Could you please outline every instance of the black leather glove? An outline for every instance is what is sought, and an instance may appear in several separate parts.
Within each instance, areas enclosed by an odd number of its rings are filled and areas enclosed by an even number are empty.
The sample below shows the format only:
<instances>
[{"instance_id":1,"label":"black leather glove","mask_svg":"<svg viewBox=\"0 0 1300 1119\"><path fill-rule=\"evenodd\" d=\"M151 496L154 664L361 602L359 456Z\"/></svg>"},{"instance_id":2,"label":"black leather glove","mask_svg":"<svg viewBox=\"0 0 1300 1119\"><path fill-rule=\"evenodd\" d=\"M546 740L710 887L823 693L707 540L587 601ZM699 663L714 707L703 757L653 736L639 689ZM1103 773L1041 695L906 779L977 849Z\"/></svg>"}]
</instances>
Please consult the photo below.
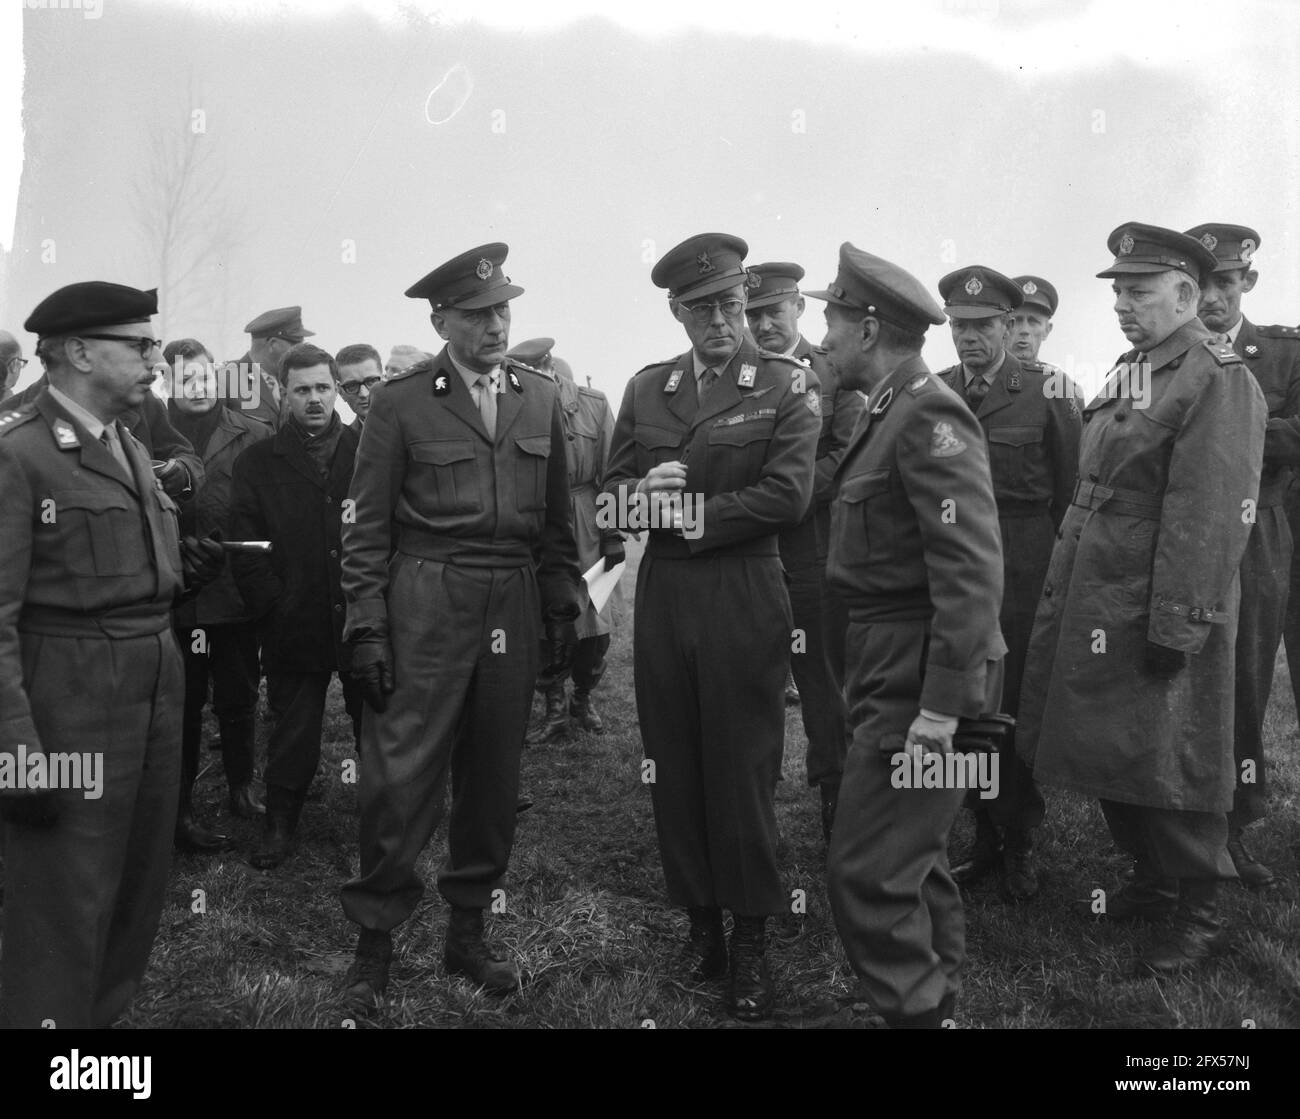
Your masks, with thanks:
<instances>
[{"instance_id":1,"label":"black leather glove","mask_svg":"<svg viewBox=\"0 0 1300 1119\"><path fill-rule=\"evenodd\" d=\"M604 557L604 571L609 571L626 560L626 551L621 538L610 538L601 540L601 553Z\"/></svg>"},{"instance_id":2,"label":"black leather glove","mask_svg":"<svg viewBox=\"0 0 1300 1119\"><path fill-rule=\"evenodd\" d=\"M570 618L559 618L547 617L545 621L545 630L549 653L549 661L544 670L552 679L562 679L571 668L578 644L575 620Z\"/></svg>"},{"instance_id":3,"label":"black leather glove","mask_svg":"<svg viewBox=\"0 0 1300 1119\"><path fill-rule=\"evenodd\" d=\"M1188 654L1179 650L1175 650L1147 641L1145 653L1145 669L1151 675L1163 680L1170 680L1188 667Z\"/></svg>"},{"instance_id":4,"label":"black leather glove","mask_svg":"<svg viewBox=\"0 0 1300 1119\"><path fill-rule=\"evenodd\" d=\"M364 700L369 707L377 713L383 713L387 706L387 698L395 689L392 650L385 638L366 638L353 642L350 672L353 678L361 684Z\"/></svg>"},{"instance_id":5,"label":"black leather glove","mask_svg":"<svg viewBox=\"0 0 1300 1119\"><path fill-rule=\"evenodd\" d=\"M57 802L54 793L50 791L41 791L24 795L0 797L0 817L9 824L37 828L49 827L56 823L58 818Z\"/></svg>"},{"instance_id":6,"label":"black leather glove","mask_svg":"<svg viewBox=\"0 0 1300 1119\"><path fill-rule=\"evenodd\" d=\"M191 481L188 470L181 462L175 459L170 459L155 469L155 474L161 483L165 492L170 496L175 498L184 495L192 489Z\"/></svg>"},{"instance_id":7,"label":"black leather glove","mask_svg":"<svg viewBox=\"0 0 1300 1119\"><path fill-rule=\"evenodd\" d=\"M185 536L181 542L182 563L186 592L194 592L210 583L220 575L225 563L225 554L220 545L220 536L215 532L212 536L200 539L192 536Z\"/></svg>"}]
</instances>

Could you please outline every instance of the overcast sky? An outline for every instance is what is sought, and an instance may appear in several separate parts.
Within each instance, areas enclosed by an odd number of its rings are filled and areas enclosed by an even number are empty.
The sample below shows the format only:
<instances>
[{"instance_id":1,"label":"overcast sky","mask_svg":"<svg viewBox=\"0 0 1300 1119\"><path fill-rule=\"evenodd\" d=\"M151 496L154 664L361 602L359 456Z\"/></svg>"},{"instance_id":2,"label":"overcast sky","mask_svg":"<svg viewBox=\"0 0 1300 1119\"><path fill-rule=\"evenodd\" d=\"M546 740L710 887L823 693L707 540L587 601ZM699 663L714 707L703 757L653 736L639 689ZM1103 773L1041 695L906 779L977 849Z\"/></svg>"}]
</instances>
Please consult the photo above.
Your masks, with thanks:
<instances>
[{"instance_id":1,"label":"overcast sky","mask_svg":"<svg viewBox=\"0 0 1300 1119\"><path fill-rule=\"evenodd\" d=\"M299 302L319 345L438 346L425 303L403 298L403 289L447 258L488 240L509 243L506 272L527 291L513 305L512 343L545 333L584 378L617 399L630 374L688 345L648 275L656 257L694 232L720 229L748 240L751 260L799 260L813 288L831 280L842 240L897 261L931 287L952 268L973 263L1052 279L1063 300L1043 355L1094 388L1124 343L1109 306L1106 234L1126 219L1184 228L1205 221L1245 222L1261 231L1260 284L1244 305L1255 322L1300 322L1300 5L1289 3L1052 3L1033 0L912 0L908 3L644 3L610 10L588 3L512 4L238 4L111 0L27 0L0 9L0 136L9 182L0 181L0 326L16 332L38 300L62 284L100 278L171 291L161 325L167 336L197 335L224 358L245 352L244 323L267 308ZM186 154L196 195L180 206L168 281L158 247ZM946 326L931 330L925 357L936 370L954 360ZM823 304L809 300L804 333L820 342Z\"/></svg>"}]
</instances>

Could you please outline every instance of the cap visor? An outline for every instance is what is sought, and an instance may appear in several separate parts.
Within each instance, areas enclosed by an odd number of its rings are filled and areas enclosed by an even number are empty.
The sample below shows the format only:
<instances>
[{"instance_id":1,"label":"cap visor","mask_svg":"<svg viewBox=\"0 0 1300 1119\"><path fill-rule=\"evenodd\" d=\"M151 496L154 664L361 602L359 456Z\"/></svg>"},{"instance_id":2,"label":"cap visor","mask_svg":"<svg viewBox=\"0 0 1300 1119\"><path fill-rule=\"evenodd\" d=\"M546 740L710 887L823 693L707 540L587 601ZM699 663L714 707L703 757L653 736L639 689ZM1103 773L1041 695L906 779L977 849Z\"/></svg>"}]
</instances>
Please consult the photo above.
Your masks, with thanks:
<instances>
[{"instance_id":1,"label":"cap visor","mask_svg":"<svg viewBox=\"0 0 1300 1119\"><path fill-rule=\"evenodd\" d=\"M1171 265L1136 262L1125 264L1116 264L1106 270L1096 274L1097 278L1112 278L1116 276L1128 274L1157 273L1176 269Z\"/></svg>"},{"instance_id":2,"label":"cap visor","mask_svg":"<svg viewBox=\"0 0 1300 1119\"><path fill-rule=\"evenodd\" d=\"M820 290L808 291L806 290L799 293L805 297L813 298L837 305L848 307L854 307L856 305L825 290Z\"/></svg>"},{"instance_id":3,"label":"cap visor","mask_svg":"<svg viewBox=\"0 0 1300 1119\"><path fill-rule=\"evenodd\" d=\"M944 311L950 319L978 319L1000 317L1012 313L1008 310L1003 310L996 308L956 305L958 306L945 305Z\"/></svg>"},{"instance_id":4,"label":"cap visor","mask_svg":"<svg viewBox=\"0 0 1300 1119\"><path fill-rule=\"evenodd\" d=\"M789 291L780 293L766 294L756 297L752 297L748 300L747 309L755 309L773 305L792 299L800 297L804 293L797 291Z\"/></svg>"},{"instance_id":5,"label":"cap visor","mask_svg":"<svg viewBox=\"0 0 1300 1119\"><path fill-rule=\"evenodd\" d=\"M508 301L524 293L524 288L511 284L506 284L472 296L454 304L452 309L467 310L480 309L497 305Z\"/></svg>"}]
</instances>

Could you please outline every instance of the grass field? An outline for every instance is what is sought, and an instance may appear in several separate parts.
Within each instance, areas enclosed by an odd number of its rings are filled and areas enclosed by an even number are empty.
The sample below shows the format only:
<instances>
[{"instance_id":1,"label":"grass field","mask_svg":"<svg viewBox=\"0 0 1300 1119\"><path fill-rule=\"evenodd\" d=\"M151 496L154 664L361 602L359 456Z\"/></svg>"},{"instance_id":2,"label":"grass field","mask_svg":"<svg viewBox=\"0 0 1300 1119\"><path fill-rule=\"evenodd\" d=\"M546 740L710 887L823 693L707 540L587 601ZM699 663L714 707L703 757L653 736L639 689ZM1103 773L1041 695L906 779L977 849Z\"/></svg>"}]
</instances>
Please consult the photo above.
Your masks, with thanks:
<instances>
[{"instance_id":1,"label":"grass field","mask_svg":"<svg viewBox=\"0 0 1300 1119\"><path fill-rule=\"evenodd\" d=\"M641 751L633 692L629 615L615 637L607 676L598 694L608 733L524 751L523 786L537 802L520 820L503 913L493 920L493 935L522 961L530 982L516 997L492 998L444 972L440 953L447 912L433 885L445 848L445 827L420 864L430 887L415 917L399 930L388 998L362 1027L735 1027L722 1010L723 985L687 986L674 969L686 918L665 902L649 795L640 778ZM1093 888L1114 889L1126 862L1113 848L1096 804L1051 790L1040 842L1043 890L1031 904L1006 905L990 885L968 897L965 989L956 1014L958 1027L1075 1028L1294 1027L1300 1023L1300 909L1297 905L1298 798L1297 727L1289 680L1280 664L1267 726L1273 787L1270 818L1250 831L1256 853L1277 871L1282 884L1260 895L1233 885L1226 892L1232 951L1194 976L1174 981L1130 980L1129 967L1144 934L1103 927L1085 909ZM298 853L276 871L265 875L244 863L258 827L226 815L219 759L200 779L199 815L238 836L239 849L217 859L178 855L148 977L124 1027L338 1027L349 1024L338 997L357 933L339 909L338 888L356 869L356 786L342 782L343 764L353 752L337 684L331 692L322 764L305 810ZM777 921L771 955L780 1009L766 1028L817 1024L832 998L849 990L849 974L827 908L817 803L803 776L804 738L796 707L787 716L787 752L777 796L781 862L790 890L806 890L807 912ZM952 847L963 851L973 829L964 811Z\"/></svg>"}]
</instances>

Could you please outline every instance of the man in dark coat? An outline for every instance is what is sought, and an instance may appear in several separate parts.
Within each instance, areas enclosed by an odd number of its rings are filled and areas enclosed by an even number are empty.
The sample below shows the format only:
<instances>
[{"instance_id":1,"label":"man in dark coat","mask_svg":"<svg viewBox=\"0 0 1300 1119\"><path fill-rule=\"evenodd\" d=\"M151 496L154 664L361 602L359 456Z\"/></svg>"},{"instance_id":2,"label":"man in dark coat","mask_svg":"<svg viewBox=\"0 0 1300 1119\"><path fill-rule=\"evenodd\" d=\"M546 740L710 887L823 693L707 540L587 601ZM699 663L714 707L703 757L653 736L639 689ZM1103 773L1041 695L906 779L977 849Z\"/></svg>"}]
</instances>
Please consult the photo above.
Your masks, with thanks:
<instances>
[{"instance_id":1,"label":"man in dark coat","mask_svg":"<svg viewBox=\"0 0 1300 1119\"><path fill-rule=\"evenodd\" d=\"M220 576L174 613L174 624L187 671L182 746L181 785L176 831L176 845L191 851L213 851L223 847L226 838L199 825L193 817L192 788L198 769L204 711L211 682L213 709L217 716L231 812L249 818L265 813L253 787L255 713L258 693L259 669L256 627L237 588L229 564L223 563ZM241 412L221 407L217 397L212 354L194 338L170 342L164 352L173 376L172 395L167 404L170 419L203 459L205 479L193 497L181 503L181 531L206 536L228 531L234 461L247 447L271 435L271 429Z\"/></svg>"},{"instance_id":2,"label":"man in dark coat","mask_svg":"<svg viewBox=\"0 0 1300 1119\"><path fill-rule=\"evenodd\" d=\"M1283 510L1287 487L1300 460L1300 330L1282 326L1256 326L1241 313L1242 296L1253 289L1259 276L1252 259L1261 239L1256 230L1239 225L1207 224L1187 230L1217 256L1218 266L1204 281L1198 315L1209 329L1225 335L1261 387L1269 410L1259 497L1241 574L1241 604L1237 637L1234 730L1237 786L1229 822L1228 850L1242 883L1261 888L1275 880L1271 868L1254 857L1242 838L1242 829L1266 815L1268 791L1262 733L1278 648L1284 630L1291 579L1294 525ZM1287 649L1292 673L1300 669L1300 646Z\"/></svg>"},{"instance_id":3,"label":"man in dark coat","mask_svg":"<svg viewBox=\"0 0 1300 1119\"><path fill-rule=\"evenodd\" d=\"M726 234L700 234L674 247L653 267L652 283L668 290L672 314L684 326L692 347L675 359L643 368L628 384L617 419L601 503L621 529L650 528L636 590L634 649L637 706L669 899L689 912L690 932L683 963L694 980L719 978L730 970L727 1010L749 1021L770 1016L775 1000L765 952L767 916L787 911L789 899L777 866L774 797L784 739L784 688L792 639L792 616L779 558L777 533L803 519L811 502L821 393L815 373L793 359L762 350L744 335L747 243ZM723 909L731 910L734 921L729 953L723 937ZM633 517L645 507L650 514L646 525Z\"/></svg>"},{"instance_id":4,"label":"man in dark coat","mask_svg":"<svg viewBox=\"0 0 1300 1119\"><path fill-rule=\"evenodd\" d=\"M1132 345L1086 410L1077 488L1051 559L1027 659L1016 743L1039 779L1099 798L1115 841L1136 859L1135 880L1105 902L1105 916L1112 920L1175 918L1139 958L1140 972L1172 973L1206 959L1226 938L1216 907L1219 880L1236 876L1226 845L1235 785L1232 713L1240 567L1250 532L1249 513L1258 496L1267 415L1263 395L1230 345L1219 343L1197 317L1201 280L1216 268L1216 257L1197 240L1160 227L1129 223L1113 231L1108 242L1115 263L1098 275L1112 279L1119 326Z\"/></svg>"},{"instance_id":5,"label":"man in dark coat","mask_svg":"<svg viewBox=\"0 0 1300 1119\"><path fill-rule=\"evenodd\" d=\"M1018 713L1025 659L1038 601L1055 540L1055 531L1071 501L1076 473L1081 422L1075 387L1057 370L1048 375L1038 363L1023 363L1009 351L1012 316L1030 299L1038 299L1038 287L1027 297L1020 284L987 267L971 266L951 272L938 283L960 363L937 375L972 408L985 434L1002 538L1004 577L1000 626L1007 645L1001 712L1014 716ZM976 821L976 840L969 857L952 867L953 880L965 886L1000 868L1004 893L1012 900L1025 900L1038 892L1038 878L1032 857L1034 832L1043 819L1044 803L1027 767L1010 751L1000 759L1000 786L996 798L967 797Z\"/></svg>"},{"instance_id":6,"label":"man in dark coat","mask_svg":"<svg viewBox=\"0 0 1300 1119\"><path fill-rule=\"evenodd\" d=\"M830 505L834 476L865 404L861 393L843 388L822 352L801 335L798 323L806 304L797 286L805 271L798 263L776 262L753 265L745 315L752 335L761 347L799 361L814 371L820 384L821 428L816 451L813 500L803 521L780 532L779 549L788 584L795 631L792 642L791 670L801 701L801 717L807 741L806 772L808 784L819 790L823 835L829 841L848 742L842 675L833 665L842 658L847 619L841 607L826 593L824 582L829 536Z\"/></svg>"},{"instance_id":7,"label":"man in dark coat","mask_svg":"<svg viewBox=\"0 0 1300 1119\"><path fill-rule=\"evenodd\" d=\"M870 392L867 407L837 472L827 579L849 609L846 689L852 735L828 857L828 891L835 921L868 1015L896 1027L937 1027L953 1015L965 953L962 897L947 868L947 836L970 783L965 765L941 780L911 780L909 774L956 756L975 758L953 748L959 719L997 712L1005 647L997 627L1003 572L996 510L985 445L978 424L960 398L929 373L920 355L927 329L945 319L921 282L896 265L844 243L834 284L810 295L827 301L824 350L847 388Z\"/></svg>"},{"instance_id":8,"label":"man in dark coat","mask_svg":"<svg viewBox=\"0 0 1300 1119\"><path fill-rule=\"evenodd\" d=\"M235 553L231 560L236 581L252 616L259 618L270 705L277 717L268 742L266 816L262 838L250 861L263 870L277 866L288 856L304 800L318 765L325 698L333 674L339 674L356 741L360 741L361 689L349 675L343 636L344 605L340 582L341 533L359 437L335 413L338 370L331 354L307 342L289 349L280 365L287 419L273 438L254 444L235 461L230 539L271 541L270 555Z\"/></svg>"}]
</instances>

